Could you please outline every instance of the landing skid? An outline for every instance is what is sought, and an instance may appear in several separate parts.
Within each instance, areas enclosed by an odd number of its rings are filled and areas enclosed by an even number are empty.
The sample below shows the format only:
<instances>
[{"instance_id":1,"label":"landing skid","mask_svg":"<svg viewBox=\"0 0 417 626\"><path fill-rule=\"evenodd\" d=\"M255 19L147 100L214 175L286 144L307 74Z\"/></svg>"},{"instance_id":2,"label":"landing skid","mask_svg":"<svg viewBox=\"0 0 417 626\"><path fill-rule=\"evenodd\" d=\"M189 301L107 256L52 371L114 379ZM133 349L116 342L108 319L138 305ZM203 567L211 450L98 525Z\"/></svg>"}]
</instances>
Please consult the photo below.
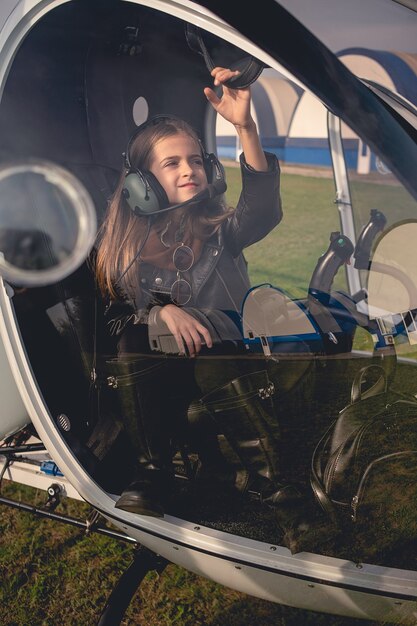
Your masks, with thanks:
<instances>
[{"instance_id":1,"label":"landing skid","mask_svg":"<svg viewBox=\"0 0 417 626\"><path fill-rule=\"evenodd\" d=\"M133 559L131 563L122 574L109 596L99 620L97 626L116 626L120 624L127 609L134 595L148 572L153 571L161 573L170 562L140 544L134 539L120 532L112 530L98 523L101 515L93 509L91 514L87 519L83 520L55 512L56 508L65 494L64 488L58 483L51 483L46 490L48 497L43 507L36 506L0 495L0 504L44 518L64 523L83 530L85 534L98 533L119 540L134 544L136 547ZM8 474L11 467L21 459L21 465L29 465L30 469L36 468L40 463L33 462L28 464L27 456L24 461L19 455L29 455L33 453L46 452L43 444L27 444L21 446L1 447L1 455L4 459L0 474L0 486L3 479ZM30 479L25 482L30 483Z\"/></svg>"},{"instance_id":2,"label":"landing skid","mask_svg":"<svg viewBox=\"0 0 417 626\"><path fill-rule=\"evenodd\" d=\"M150 571L155 571L161 573L170 562L141 545L138 545L133 558L132 562L124 572L115 586L108 599L105 607L97 626L116 626L120 624L127 609L134 595L139 588L142 581Z\"/></svg>"},{"instance_id":3,"label":"landing skid","mask_svg":"<svg viewBox=\"0 0 417 626\"><path fill-rule=\"evenodd\" d=\"M88 533L95 532L116 539L136 544L136 548L132 562L123 573L110 594L99 620L96 626L118 626L121 622L126 611L134 595L139 588L142 581L151 570L161 573L170 562L139 544L130 537L96 524L96 516L100 517L98 513L85 521L62 515L24 503L16 501L0 496L0 503L22 511L28 512L40 517L50 519L68 524L84 530Z\"/></svg>"}]
</instances>

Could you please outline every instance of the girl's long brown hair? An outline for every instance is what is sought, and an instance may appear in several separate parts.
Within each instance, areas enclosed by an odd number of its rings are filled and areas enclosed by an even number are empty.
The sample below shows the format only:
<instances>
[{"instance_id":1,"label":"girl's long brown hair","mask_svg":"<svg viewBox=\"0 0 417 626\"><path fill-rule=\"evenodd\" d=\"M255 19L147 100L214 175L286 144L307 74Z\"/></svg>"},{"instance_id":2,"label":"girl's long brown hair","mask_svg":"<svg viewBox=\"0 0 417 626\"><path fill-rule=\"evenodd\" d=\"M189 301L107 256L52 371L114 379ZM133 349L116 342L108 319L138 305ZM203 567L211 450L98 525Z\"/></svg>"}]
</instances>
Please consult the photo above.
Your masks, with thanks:
<instances>
[{"instance_id":1,"label":"girl's long brown hair","mask_svg":"<svg viewBox=\"0 0 417 626\"><path fill-rule=\"evenodd\" d=\"M148 230L148 218L136 216L129 207L122 193L126 172L125 168L109 204L105 218L99 232L95 268L98 285L102 294L116 301L122 293L134 302L138 287L138 274L137 263L133 263L132 268L128 268L141 246ZM164 117L153 124L145 125L131 141L128 157L132 168L147 171L151 164L153 148L162 139L180 133L185 133L201 145L197 134L189 124L181 119ZM233 211L233 209L227 209L220 198L215 198L204 203L199 203L185 213L185 231L205 241ZM161 221L167 218L163 213L153 224L152 228L157 228Z\"/></svg>"}]
</instances>

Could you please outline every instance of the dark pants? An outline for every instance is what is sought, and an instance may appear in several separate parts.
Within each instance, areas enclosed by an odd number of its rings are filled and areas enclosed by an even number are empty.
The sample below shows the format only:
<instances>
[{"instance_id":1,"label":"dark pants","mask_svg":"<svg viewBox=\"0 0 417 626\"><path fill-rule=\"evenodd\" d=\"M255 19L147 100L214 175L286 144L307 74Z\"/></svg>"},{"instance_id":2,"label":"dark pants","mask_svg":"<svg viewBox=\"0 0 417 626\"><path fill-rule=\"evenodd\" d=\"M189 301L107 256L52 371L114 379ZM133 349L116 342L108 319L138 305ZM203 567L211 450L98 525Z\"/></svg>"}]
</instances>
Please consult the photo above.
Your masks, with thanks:
<instances>
[{"instance_id":1,"label":"dark pants","mask_svg":"<svg viewBox=\"0 0 417 626\"><path fill-rule=\"evenodd\" d=\"M168 454L167 450L173 442L180 443L187 439L187 413L190 403L203 395L195 380L195 360L184 357L176 357L156 354L150 351L146 325L129 325L123 332L118 343L118 359L113 363L119 372L125 371L125 384L118 385L122 408L122 418L132 438L145 440L155 452L162 451L165 458ZM137 425L136 434L134 426L135 422Z\"/></svg>"}]
</instances>

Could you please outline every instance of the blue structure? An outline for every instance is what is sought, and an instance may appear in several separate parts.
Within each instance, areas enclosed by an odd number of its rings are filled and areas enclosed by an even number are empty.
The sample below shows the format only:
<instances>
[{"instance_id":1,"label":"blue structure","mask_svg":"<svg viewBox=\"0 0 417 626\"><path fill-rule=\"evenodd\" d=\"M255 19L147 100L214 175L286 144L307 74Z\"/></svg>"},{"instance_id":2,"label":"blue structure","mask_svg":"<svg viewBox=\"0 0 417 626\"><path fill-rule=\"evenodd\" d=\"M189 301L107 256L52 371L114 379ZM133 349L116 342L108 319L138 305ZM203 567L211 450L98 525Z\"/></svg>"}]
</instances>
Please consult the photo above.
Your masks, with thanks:
<instances>
[{"instance_id":1,"label":"blue structure","mask_svg":"<svg viewBox=\"0 0 417 626\"><path fill-rule=\"evenodd\" d=\"M325 128L326 111L323 107L318 116L315 110L308 119L305 112L301 112L304 97L309 96L300 87L291 84L296 97L292 102L284 101L287 95L280 90L267 87L271 77L264 75L252 86L252 94L258 122L258 128L264 149L276 154L281 161L291 164L321 166L326 167L331 166L331 160L326 133L319 130ZM376 81L385 80L385 86L397 92L417 106L417 55L362 48L348 48L339 52L338 56L358 76ZM350 136L344 140L345 156L349 169L357 169L358 151L362 149L362 156L366 156L367 147L362 144L356 136ZM217 140L219 158L235 159L237 150L236 135L218 135ZM312 127L309 136L299 136L294 128L294 122L301 113ZM287 109L289 120L286 127L278 120L274 109ZM375 156L371 154L369 160L369 170L375 170ZM356 57L356 63L346 57ZM360 64L360 73L356 68ZM355 64L356 70L350 66ZM272 96L276 102L270 101Z\"/></svg>"}]
</instances>

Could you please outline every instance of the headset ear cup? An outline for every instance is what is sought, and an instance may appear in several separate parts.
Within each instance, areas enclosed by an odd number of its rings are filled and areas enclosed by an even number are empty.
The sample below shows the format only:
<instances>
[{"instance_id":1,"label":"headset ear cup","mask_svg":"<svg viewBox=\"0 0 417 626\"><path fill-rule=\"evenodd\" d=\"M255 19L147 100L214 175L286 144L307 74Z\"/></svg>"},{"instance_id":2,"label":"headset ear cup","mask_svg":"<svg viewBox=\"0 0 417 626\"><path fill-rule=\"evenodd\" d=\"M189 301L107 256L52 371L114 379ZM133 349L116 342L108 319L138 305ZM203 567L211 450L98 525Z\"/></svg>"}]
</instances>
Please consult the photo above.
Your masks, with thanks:
<instances>
[{"instance_id":1,"label":"headset ear cup","mask_svg":"<svg viewBox=\"0 0 417 626\"><path fill-rule=\"evenodd\" d=\"M204 160L203 162L206 175L208 184L211 184L213 179L213 163L211 158L212 154L205 154L204 156Z\"/></svg>"},{"instance_id":2,"label":"headset ear cup","mask_svg":"<svg viewBox=\"0 0 417 626\"><path fill-rule=\"evenodd\" d=\"M130 170L125 178L122 194L130 208L137 216L144 216L155 213L162 209L166 208L169 204L168 198L165 191L156 178L151 172L143 172L139 170Z\"/></svg>"},{"instance_id":3,"label":"headset ear cup","mask_svg":"<svg viewBox=\"0 0 417 626\"><path fill-rule=\"evenodd\" d=\"M223 166L215 154L211 153L204 156L204 166L207 178L208 184L213 186L216 190L218 194L224 193L227 187L226 182L225 171Z\"/></svg>"},{"instance_id":4,"label":"headset ear cup","mask_svg":"<svg viewBox=\"0 0 417 626\"><path fill-rule=\"evenodd\" d=\"M145 171L145 175L152 190L155 196L158 200L159 210L169 207L169 200L165 190L159 182L157 178L149 171Z\"/></svg>"}]
</instances>

